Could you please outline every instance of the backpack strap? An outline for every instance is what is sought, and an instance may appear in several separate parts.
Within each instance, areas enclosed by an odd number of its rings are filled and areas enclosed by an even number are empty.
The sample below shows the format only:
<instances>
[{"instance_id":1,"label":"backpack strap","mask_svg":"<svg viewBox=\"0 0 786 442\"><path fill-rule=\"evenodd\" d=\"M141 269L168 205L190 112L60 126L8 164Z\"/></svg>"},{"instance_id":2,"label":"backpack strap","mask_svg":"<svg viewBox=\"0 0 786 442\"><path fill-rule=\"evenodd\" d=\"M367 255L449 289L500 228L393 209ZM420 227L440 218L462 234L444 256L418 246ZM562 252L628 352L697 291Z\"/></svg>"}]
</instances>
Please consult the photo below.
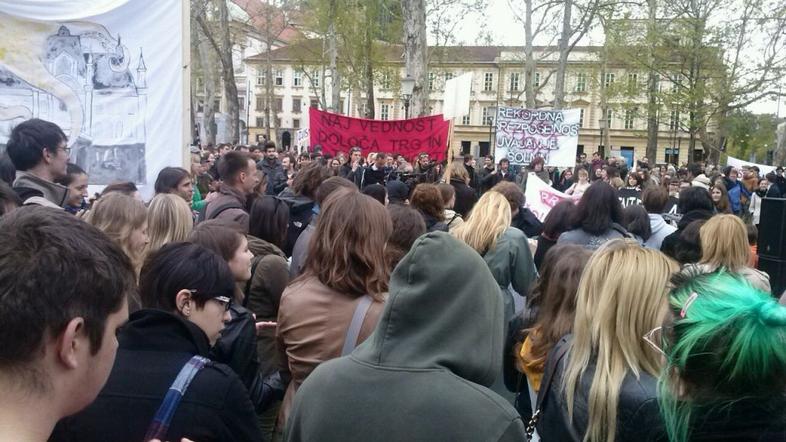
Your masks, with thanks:
<instances>
[{"instance_id":1,"label":"backpack strap","mask_svg":"<svg viewBox=\"0 0 786 442\"><path fill-rule=\"evenodd\" d=\"M255 273L259 263L263 257L255 257L252 263L251 270L251 277L246 283L244 290L244 298L242 303L243 307L247 307L248 302L250 293L251 284L253 280Z\"/></svg>"},{"instance_id":2,"label":"backpack strap","mask_svg":"<svg viewBox=\"0 0 786 442\"><path fill-rule=\"evenodd\" d=\"M245 209L238 201L232 200L234 201L229 201L219 206L211 213L211 217L208 219L215 219L223 212L230 209ZM209 203L205 208L205 214L207 214Z\"/></svg>"},{"instance_id":3,"label":"backpack strap","mask_svg":"<svg viewBox=\"0 0 786 442\"><path fill-rule=\"evenodd\" d=\"M359 301L356 307L349 327L346 334L342 350L341 356L345 356L351 353L357 345L358 340L362 324L373 300L367 293Z\"/></svg>"},{"instance_id":4,"label":"backpack strap","mask_svg":"<svg viewBox=\"0 0 786 442\"><path fill-rule=\"evenodd\" d=\"M182 398L187 390L191 382L196 375L211 360L198 355L196 355L189 359L181 369L176 378L168 390L147 431L144 440L148 441L152 439L166 440L166 437L170 424Z\"/></svg>"}]
</instances>

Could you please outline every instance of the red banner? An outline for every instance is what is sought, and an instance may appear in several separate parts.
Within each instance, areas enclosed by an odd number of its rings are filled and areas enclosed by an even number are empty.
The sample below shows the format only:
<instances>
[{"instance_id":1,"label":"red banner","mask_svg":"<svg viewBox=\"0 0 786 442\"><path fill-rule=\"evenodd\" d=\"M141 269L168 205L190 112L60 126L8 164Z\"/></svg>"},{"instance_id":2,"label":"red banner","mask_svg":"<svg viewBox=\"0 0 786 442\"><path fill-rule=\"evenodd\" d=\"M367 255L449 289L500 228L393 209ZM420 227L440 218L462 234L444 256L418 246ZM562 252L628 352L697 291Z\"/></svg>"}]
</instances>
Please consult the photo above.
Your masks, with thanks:
<instances>
[{"instance_id":1,"label":"red banner","mask_svg":"<svg viewBox=\"0 0 786 442\"><path fill-rule=\"evenodd\" d=\"M361 147L364 156L371 152L401 154L410 160L422 152L428 153L431 159L443 160L446 154L449 131L449 121L444 121L442 115L431 116L404 120L392 120L388 121L354 118L310 108L310 146L321 145L323 152L334 155L340 152L347 152L353 147Z\"/></svg>"}]
</instances>

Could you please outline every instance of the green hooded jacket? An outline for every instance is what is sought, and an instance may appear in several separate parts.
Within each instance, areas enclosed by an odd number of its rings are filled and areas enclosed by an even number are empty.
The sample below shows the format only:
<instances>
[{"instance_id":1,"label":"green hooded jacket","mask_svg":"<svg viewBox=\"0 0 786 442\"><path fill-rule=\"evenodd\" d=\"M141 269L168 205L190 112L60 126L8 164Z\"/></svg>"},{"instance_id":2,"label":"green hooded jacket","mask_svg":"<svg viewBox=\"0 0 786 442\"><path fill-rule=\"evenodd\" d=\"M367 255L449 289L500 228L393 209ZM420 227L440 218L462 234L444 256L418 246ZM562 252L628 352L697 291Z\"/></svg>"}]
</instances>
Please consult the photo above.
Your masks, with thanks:
<instances>
[{"instance_id":1,"label":"green hooded jacket","mask_svg":"<svg viewBox=\"0 0 786 442\"><path fill-rule=\"evenodd\" d=\"M525 441L525 431L521 418L511 405L489 389L499 372L503 343L503 303L499 287L482 258L465 244L443 232L433 232L420 237L395 269L391 279L389 296L382 316L373 334L348 356L326 362L319 366L300 387L288 422L286 441L350 442L355 441Z\"/></svg>"}]
</instances>

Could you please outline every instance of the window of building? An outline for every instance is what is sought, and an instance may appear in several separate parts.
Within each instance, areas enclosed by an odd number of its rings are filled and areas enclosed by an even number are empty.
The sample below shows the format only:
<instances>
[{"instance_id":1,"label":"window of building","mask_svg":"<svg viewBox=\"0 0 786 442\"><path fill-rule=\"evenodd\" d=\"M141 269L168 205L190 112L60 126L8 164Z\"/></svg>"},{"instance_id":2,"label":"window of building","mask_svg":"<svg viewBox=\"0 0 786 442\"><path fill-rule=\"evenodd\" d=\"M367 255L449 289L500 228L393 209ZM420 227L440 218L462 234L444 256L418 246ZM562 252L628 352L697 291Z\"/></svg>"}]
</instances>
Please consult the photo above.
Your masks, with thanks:
<instances>
[{"instance_id":1,"label":"window of building","mask_svg":"<svg viewBox=\"0 0 786 442\"><path fill-rule=\"evenodd\" d=\"M495 116L491 107L483 107L482 110L482 121L484 125L493 125Z\"/></svg>"},{"instance_id":2,"label":"window of building","mask_svg":"<svg viewBox=\"0 0 786 442\"><path fill-rule=\"evenodd\" d=\"M275 120L277 129L282 127L282 121L280 117L276 117Z\"/></svg>"},{"instance_id":3,"label":"window of building","mask_svg":"<svg viewBox=\"0 0 786 442\"><path fill-rule=\"evenodd\" d=\"M256 80L256 84L261 86L265 84L265 71L263 70L258 70L257 73Z\"/></svg>"},{"instance_id":4,"label":"window of building","mask_svg":"<svg viewBox=\"0 0 786 442\"><path fill-rule=\"evenodd\" d=\"M435 86L436 73L430 72L428 78L428 85L429 91L433 91Z\"/></svg>"},{"instance_id":5,"label":"window of building","mask_svg":"<svg viewBox=\"0 0 786 442\"><path fill-rule=\"evenodd\" d=\"M520 79L520 73L516 72L514 72L510 74L509 83L509 90L512 91L519 91Z\"/></svg>"},{"instance_id":6,"label":"window of building","mask_svg":"<svg viewBox=\"0 0 786 442\"><path fill-rule=\"evenodd\" d=\"M216 112L220 112L221 104L221 99L219 98L217 98L214 100L213 107Z\"/></svg>"},{"instance_id":7,"label":"window of building","mask_svg":"<svg viewBox=\"0 0 786 442\"><path fill-rule=\"evenodd\" d=\"M607 128L610 129L612 128L613 118L613 111L610 109L608 109L606 113L606 118Z\"/></svg>"},{"instance_id":8,"label":"window of building","mask_svg":"<svg viewBox=\"0 0 786 442\"><path fill-rule=\"evenodd\" d=\"M678 130L679 128L680 120L680 116L679 111L675 110L672 110L670 115L669 126L669 130Z\"/></svg>"},{"instance_id":9,"label":"window of building","mask_svg":"<svg viewBox=\"0 0 786 442\"><path fill-rule=\"evenodd\" d=\"M284 80L283 71L281 70L276 70L274 73L274 82L275 86L283 86L284 84Z\"/></svg>"},{"instance_id":10,"label":"window of building","mask_svg":"<svg viewBox=\"0 0 786 442\"><path fill-rule=\"evenodd\" d=\"M389 120L390 114L390 105L388 104L381 104L380 107L380 119L383 120Z\"/></svg>"},{"instance_id":11,"label":"window of building","mask_svg":"<svg viewBox=\"0 0 786 442\"><path fill-rule=\"evenodd\" d=\"M264 110L265 105L264 102L264 97L258 97L260 96L256 97L256 103L255 110L260 111Z\"/></svg>"},{"instance_id":12,"label":"window of building","mask_svg":"<svg viewBox=\"0 0 786 442\"><path fill-rule=\"evenodd\" d=\"M626 129L634 129L634 125L635 113L633 110L626 110L625 112L624 127Z\"/></svg>"},{"instance_id":13,"label":"window of building","mask_svg":"<svg viewBox=\"0 0 786 442\"><path fill-rule=\"evenodd\" d=\"M297 97L293 97L292 102L292 112L295 113L300 113L301 111L301 98Z\"/></svg>"},{"instance_id":14,"label":"window of building","mask_svg":"<svg viewBox=\"0 0 786 442\"><path fill-rule=\"evenodd\" d=\"M291 126L295 129L299 129L300 127L300 119L293 119L293 126Z\"/></svg>"},{"instance_id":15,"label":"window of building","mask_svg":"<svg viewBox=\"0 0 786 442\"><path fill-rule=\"evenodd\" d=\"M585 111L584 109L580 109L579 127L582 128L584 127L584 117Z\"/></svg>"},{"instance_id":16,"label":"window of building","mask_svg":"<svg viewBox=\"0 0 786 442\"><path fill-rule=\"evenodd\" d=\"M665 162L668 163L673 164L675 165L679 163L679 149L675 147L670 147L672 148L665 148Z\"/></svg>"},{"instance_id":17,"label":"window of building","mask_svg":"<svg viewBox=\"0 0 786 442\"><path fill-rule=\"evenodd\" d=\"M493 82L494 74L490 72L486 72L484 76L484 91L493 91Z\"/></svg>"},{"instance_id":18,"label":"window of building","mask_svg":"<svg viewBox=\"0 0 786 442\"><path fill-rule=\"evenodd\" d=\"M245 97L241 96L239 96L238 99L238 105L239 109L245 109Z\"/></svg>"},{"instance_id":19,"label":"window of building","mask_svg":"<svg viewBox=\"0 0 786 442\"><path fill-rule=\"evenodd\" d=\"M383 72L382 77L381 84L381 88L386 90L391 88L391 82L390 73L388 72Z\"/></svg>"},{"instance_id":20,"label":"window of building","mask_svg":"<svg viewBox=\"0 0 786 442\"><path fill-rule=\"evenodd\" d=\"M303 74L302 71L297 70L293 72L293 86L296 87L301 87L303 82L302 78Z\"/></svg>"},{"instance_id":21,"label":"window of building","mask_svg":"<svg viewBox=\"0 0 786 442\"><path fill-rule=\"evenodd\" d=\"M604 87L607 88L611 86L614 83L615 79L615 74L613 73L606 73L604 79Z\"/></svg>"},{"instance_id":22,"label":"window of building","mask_svg":"<svg viewBox=\"0 0 786 442\"><path fill-rule=\"evenodd\" d=\"M281 98L276 98L274 99L274 103L273 110L276 112L282 112L283 110L283 99Z\"/></svg>"},{"instance_id":23,"label":"window of building","mask_svg":"<svg viewBox=\"0 0 786 442\"><path fill-rule=\"evenodd\" d=\"M195 82L196 84L195 88L197 92L202 92L204 88L204 79L201 77L197 77Z\"/></svg>"},{"instance_id":24,"label":"window of building","mask_svg":"<svg viewBox=\"0 0 786 442\"><path fill-rule=\"evenodd\" d=\"M674 93L678 92L681 84L681 80L677 78L673 78L675 79L672 79L671 90L672 93Z\"/></svg>"},{"instance_id":25,"label":"window of building","mask_svg":"<svg viewBox=\"0 0 786 442\"><path fill-rule=\"evenodd\" d=\"M575 87L576 92L586 92L587 86L587 74L585 73L578 73L576 77L576 89Z\"/></svg>"},{"instance_id":26,"label":"window of building","mask_svg":"<svg viewBox=\"0 0 786 442\"><path fill-rule=\"evenodd\" d=\"M311 98L310 101L310 107L315 108L319 108L319 100L316 98Z\"/></svg>"},{"instance_id":27,"label":"window of building","mask_svg":"<svg viewBox=\"0 0 786 442\"><path fill-rule=\"evenodd\" d=\"M311 83L313 87L318 88L320 87L321 78L320 73L318 70L314 70L311 74Z\"/></svg>"},{"instance_id":28,"label":"window of building","mask_svg":"<svg viewBox=\"0 0 786 442\"><path fill-rule=\"evenodd\" d=\"M262 117L256 117L256 127L263 127L265 126L264 122L264 118Z\"/></svg>"},{"instance_id":29,"label":"window of building","mask_svg":"<svg viewBox=\"0 0 786 442\"><path fill-rule=\"evenodd\" d=\"M462 125L470 125L471 123L471 112L462 117Z\"/></svg>"},{"instance_id":30,"label":"window of building","mask_svg":"<svg viewBox=\"0 0 786 442\"><path fill-rule=\"evenodd\" d=\"M444 77L446 82L454 78L454 74L451 72L445 72Z\"/></svg>"},{"instance_id":31,"label":"window of building","mask_svg":"<svg viewBox=\"0 0 786 442\"><path fill-rule=\"evenodd\" d=\"M540 72L535 72L534 81L534 87L539 87L541 83L541 77Z\"/></svg>"},{"instance_id":32,"label":"window of building","mask_svg":"<svg viewBox=\"0 0 786 442\"><path fill-rule=\"evenodd\" d=\"M629 93L635 93L638 89L638 74L636 73L628 73L628 89Z\"/></svg>"}]
</instances>

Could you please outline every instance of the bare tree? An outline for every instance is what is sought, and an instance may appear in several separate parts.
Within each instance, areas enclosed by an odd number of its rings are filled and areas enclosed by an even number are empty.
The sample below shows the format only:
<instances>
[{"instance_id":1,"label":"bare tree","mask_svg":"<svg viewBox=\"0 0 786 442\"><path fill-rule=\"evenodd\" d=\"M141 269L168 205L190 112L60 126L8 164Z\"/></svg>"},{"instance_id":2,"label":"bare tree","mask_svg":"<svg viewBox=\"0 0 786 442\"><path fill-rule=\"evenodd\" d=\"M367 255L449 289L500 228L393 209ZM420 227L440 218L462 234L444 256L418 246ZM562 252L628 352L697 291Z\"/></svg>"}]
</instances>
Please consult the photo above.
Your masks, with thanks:
<instances>
[{"instance_id":1,"label":"bare tree","mask_svg":"<svg viewBox=\"0 0 786 442\"><path fill-rule=\"evenodd\" d=\"M411 100L411 115L418 116L424 115L428 108L428 55L425 0L401 0L401 8L403 12L405 59L406 72L415 79L415 86Z\"/></svg>"},{"instance_id":2,"label":"bare tree","mask_svg":"<svg viewBox=\"0 0 786 442\"><path fill-rule=\"evenodd\" d=\"M582 4L574 0L566 0L562 2L563 8L562 24L558 46L559 55L555 83L553 108L558 109L564 107L565 87L565 81L568 57L570 53L586 34L590 29L595 20L599 8L603 6L600 0L588 0L586 4ZM580 18L574 23L572 14L574 7L581 13Z\"/></svg>"}]
</instances>

